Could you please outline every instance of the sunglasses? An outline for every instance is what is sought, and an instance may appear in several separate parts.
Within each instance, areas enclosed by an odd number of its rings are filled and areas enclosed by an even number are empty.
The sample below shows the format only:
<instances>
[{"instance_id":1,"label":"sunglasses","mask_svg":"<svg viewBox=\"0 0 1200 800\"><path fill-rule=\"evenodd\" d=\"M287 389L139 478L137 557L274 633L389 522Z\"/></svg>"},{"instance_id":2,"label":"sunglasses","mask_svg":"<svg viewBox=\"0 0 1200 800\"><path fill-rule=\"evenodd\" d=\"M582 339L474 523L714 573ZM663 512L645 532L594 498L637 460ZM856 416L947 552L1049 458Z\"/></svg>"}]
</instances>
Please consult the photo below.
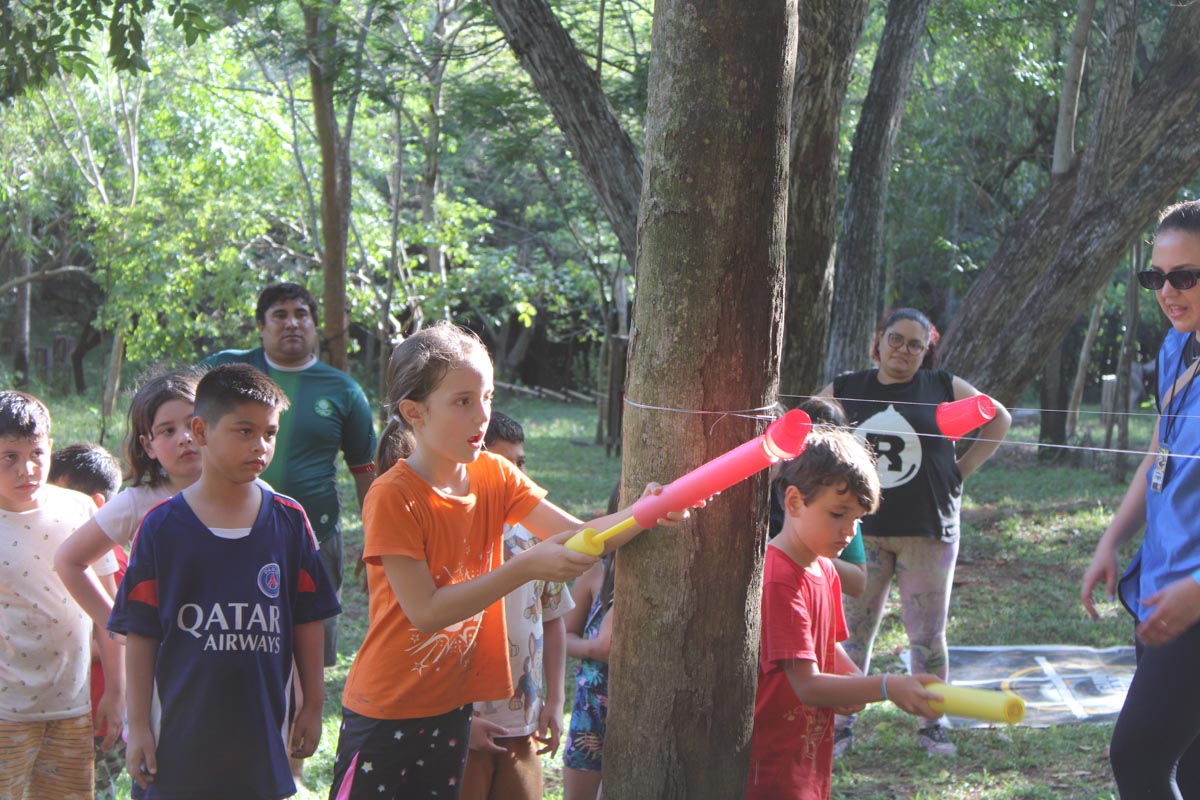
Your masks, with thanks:
<instances>
[{"instance_id":1,"label":"sunglasses","mask_svg":"<svg viewBox=\"0 0 1200 800\"><path fill-rule=\"evenodd\" d=\"M1195 287L1200 279L1200 270L1187 270L1183 269L1166 272L1156 269L1137 272L1138 283L1144 288L1155 291L1162 289L1166 283L1170 283L1171 287L1181 291Z\"/></svg>"}]
</instances>

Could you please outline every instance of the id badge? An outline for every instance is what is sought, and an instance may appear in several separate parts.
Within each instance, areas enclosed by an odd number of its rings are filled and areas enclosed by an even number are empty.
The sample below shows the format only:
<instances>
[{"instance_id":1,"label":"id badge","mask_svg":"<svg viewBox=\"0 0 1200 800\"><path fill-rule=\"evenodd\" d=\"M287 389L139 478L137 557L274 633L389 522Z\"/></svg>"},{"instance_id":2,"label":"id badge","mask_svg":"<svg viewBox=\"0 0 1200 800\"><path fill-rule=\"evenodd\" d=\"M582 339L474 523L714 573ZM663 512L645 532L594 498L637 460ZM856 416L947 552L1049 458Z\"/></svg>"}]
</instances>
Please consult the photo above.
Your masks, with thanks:
<instances>
[{"instance_id":1,"label":"id badge","mask_svg":"<svg viewBox=\"0 0 1200 800\"><path fill-rule=\"evenodd\" d=\"M1163 488L1169 455L1169 450L1164 446L1160 446L1156 455L1154 465L1154 469L1151 478L1151 489L1156 492L1161 492Z\"/></svg>"}]
</instances>

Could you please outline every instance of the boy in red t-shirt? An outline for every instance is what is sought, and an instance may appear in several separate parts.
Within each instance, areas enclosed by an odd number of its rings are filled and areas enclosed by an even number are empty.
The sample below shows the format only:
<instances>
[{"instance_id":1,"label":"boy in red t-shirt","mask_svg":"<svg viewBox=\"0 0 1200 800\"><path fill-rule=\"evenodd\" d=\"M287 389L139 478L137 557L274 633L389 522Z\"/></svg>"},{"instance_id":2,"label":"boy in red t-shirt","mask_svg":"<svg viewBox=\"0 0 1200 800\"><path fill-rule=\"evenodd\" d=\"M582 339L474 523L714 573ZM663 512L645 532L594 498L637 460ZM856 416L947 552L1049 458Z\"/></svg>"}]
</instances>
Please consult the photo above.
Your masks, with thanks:
<instances>
[{"instance_id":1,"label":"boy in red t-shirt","mask_svg":"<svg viewBox=\"0 0 1200 800\"><path fill-rule=\"evenodd\" d=\"M89 496L99 509L117 493L122 483L121 469L115 458L101 445L87 443L72 445L52 451L48 482ZM105 684L99 657L94 644L91 671L91 701L93 718L97 723L94 740L95 762L95 793L97 797L113 797L114 785L124 766L125 745L118 730L110 736L98 713L99 704L104 694ZM116 589L124 575L128 559L122 547L114 546L112 551L118 565L117 572L99 577L109 596L115 596Z\"/></svg>"},{"instance_id":2,"label":"boy in red t-shirt","mask_svg":"<svg viewBox=\"0 0 1200 800\"><path fill-rule=\"evenodd\" d=\"M869 451L849 433L818 427L808 436L804 453L784 466L777 480L784 489L785 524L779 535L769 543L764 565L761 641L747 800L771 799L824 800L830 796L835 713L850 714L861 710L866 703L889 700L908 713L930 718L939 716L927 703L941 698L923 687L939 679L929 674L864 676L837 643L848 636L842 610L840 582L831 560L853 539L857 519L877 509L880 491L877 472Z\"/></svg>"}]
</instances>

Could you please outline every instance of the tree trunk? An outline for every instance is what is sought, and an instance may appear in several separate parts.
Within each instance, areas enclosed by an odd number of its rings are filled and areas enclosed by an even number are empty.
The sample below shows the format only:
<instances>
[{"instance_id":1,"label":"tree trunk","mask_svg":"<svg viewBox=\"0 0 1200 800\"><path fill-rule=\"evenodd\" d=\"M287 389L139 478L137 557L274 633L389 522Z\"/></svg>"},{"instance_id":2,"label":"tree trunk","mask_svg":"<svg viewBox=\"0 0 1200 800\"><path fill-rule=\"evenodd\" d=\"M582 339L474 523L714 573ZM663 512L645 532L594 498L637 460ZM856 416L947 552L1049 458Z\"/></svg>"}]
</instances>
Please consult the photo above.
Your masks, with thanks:
<instances>
[{"instance_id":1,"label":"tree trunk","mask_svg":"<svg viewBox=\"0 0 1200 800\"><path fill-rule=\"evenodd\" d=\"M337 38L337 27L327 19L332 10L327 6L303 4L309 73L316 131L321 160L321 231L323 242L322 260L324 304L324 350L331 365L344 371L347 365L346 262L349 223L351 178L348 145L340 133L334 103L334 68L329 61Z\"/></svg>"},{"instance_id":2,"label":"tree trunk","mask_svg":"<svg viewBox=\"0 0 1200 800\"><path fill-rule=\"evenodd\" d=\"M783 392L794 395L809 395L821 387L834 281L834 262L837 234L839 131L841 112L856 49L869 4L868 0L807 0L799 4L798 47L796 73L792 96L787 247L786 334L781 377Z\"/></svg>"},{"instance_id":3,"label":"tree trunk","mask_svg":"<svg viewBox=\"0 0 1200 800\"><path fill-rule=\"evenodd\" d=\"M1090 28L1095 6L1095 0L1080 0L1077 17L1070 44L1067 62L1064 72L1063 87L1059 103L1052 166L1052 175L1061 175L1068 171L1074 158L1074 135L1078 112L1079 97L1086 56Z\"/></svg>"},{"instance_id":4,"label":"tree trunk","mask_svg":"<svg viewBox=\"0 0 1200 800\"><path fill-rule=\"evenodd\" d=\"M1136 30L1126 0L1106 4L1106 24L1110 53L1092 126L1093 133L1081 164L1035 196L1005 233L987 267L975 282L943 339L943 365L1005 403L1012 403L1035 376L1040 365L1112 273L1126 249L1158 209L1171 202L1200 169L1200 137L1194 136L1200 117L1200 4L1181 4L1172 8L1152 66L1126 108L1115 101L1129 88L1129 72Z\"/></svg>"},{"instance_id":5,"label":"tree trunk","mask_svg":"<svg viewBox=\"0 0 1200 800\"><path fill-rule=\"evenodd\" d=\"M1070 170L1074 157L1074 137L1079 95L1086 55L1088 35L1094 8L1094 0L1081 0L1064 71L1064 83L1059 102L1051 174L1051 181L1059 180ZM1073 431L1073 416L1069 408L1065 415L1059 412L1063 403L1070 403L1062 389L1062 346L1052 354L1043 367L1039 442L1064 445ZM1062 451L1052 450L1039 450L1039 457L1055 456ZM1086 355L1080 361L1086 371Z\"/></svg>"},{"instance_id":6,"label":"tree trunk","mask_svg":"<svg viewBox=\"0 0 1200 800\"><path fill-rule=\"evenodd\" d=\"M597 73L588 67L546 0L490 0L501 31L552 113L583 173L598 199L629 263L635 263L637 255L637 208L642 185L642 162L632 141L623 129L604 93Z\"/></svg>"},{"instance_id":7,"label":"tree trunk","mask_svg":"<svg viewBox=\"0 0 1200 800\"><path fill-rule=\"evenodd\" d=\"M884 30L872 71L871 80L854 137L835 270L835 296L846 300L833 305L825 374L827 381L841 371L865 367L869 362L870 342L879 317L881 298L882 241L888 189L888 175L908 89L931 0L890 0Z\"/></svg>"},{"instance_id":8,"label":"tree trunk","mask_svg":"<svg viewBox=\"0 0 1200 800\"><path fill-rule=\"evenodd\" d=\"M86 354L101 344L102 335L94 326L94 317L86 322L81 329L74 348L70 356L75 392L80 395L84 394L86 390L86 384L83 363Z\"/></svg>"},{"instance_id":9,"label":"tree trunk","mask_svg":"<svg viewBox=\"0 0 1200 800\"><path fill-rule=\"evenodd\" d=\"M1142 269L1145 252L1141 244L1137 242L1130 253L1130 266L1127 278L1124 313L1124 330L1117 374L1117 410L1120 414L1117 419L1118 436L1117 449L1123 451L1129 449L1129 426L1132 403L1130 387L1131 369L1136 356L1139 313L1139 288L1135 274ZM1124 453L1118 453L1113 461L1113 481L1125 483L1128 460Z\"/></svg>"},{"instance_id":10,"label":"tree trunk","mask_svg":"<svg viewBox=\"0 0 1200 800\"><path fill-rule=\"evenodd\" d=\"M114 328L113 338L102 399L101 416L101 427L98 437L98 443L103 446L108 429L110 420L114 414L117 397L120 391L121 369L124 360L125 338L125 329L123 324L118 322Z\"/></svg>"},{"instance_id":11,"label":"tree trunk","mask_svg":"<svg viewBox=\"0 0 1200 800\"><path fill-rule=\"evenodd\" d=\"M31 283L27 281L19 285L16 289L14 329L13 334L13 361L14 383L16 388L23 389L28 387L30 375L30 339ZM17 278L28 278L32 273L32 261L28 246L22 246L16 251ZM27 209L21 212L24 242L29 242L32 235L32 213Z\"/></svg>"},{"instance_id":12,"label":"tree trunk","mask_svg":"<svg viewBox=\"0 0 1200 800\"><path fill-rule=\"evenodd\" d=\"M794 68L796 9L795 0L658 0L655 10L646 139L647 167L639 223L638 297L633 317L628 388L630 399L657 406L718 411L763 407L775 398L782 338L789 106ZM616 613L603 793L616 798L736 798L744 795L756 675L762 552L765 538L766 482L762 474L722 493L721 499L673 532L647 532L621 550L618 560ZM762 432L763 425L738 416L673 413L630 407L624 421L624 498L634 497L649 479L667 481ZM732 314L730 309L754 309L753 313Z\"/></svg>"},{"instance_id":13,"label":"tree trunk","mask_svg":"<svg viewBox=\"0 0 1200 800\"><path fill-rule=\"evenodd\" d=\"M1067 441L1073 440L1076 432L1078 416L1085 387L1092 349L1094 346L1104 305L1105 295L1102 291L1097 299L1090 316L1087 331L1080 352L1067 411L1066 436Z\"/></svg>"},{"instance_id":14,"label":"tree trunk","mask_svg":"<svg viewBox=\"0 0 1200 800\"><path fill-rule=\"evenodd\" d=\"M1061 344L1052 350L1044 361L1040 394L1040 419L1039 442L1051 444L1064 444L1066 440L1066 412L1063 410L1067 404L1067 388L1063 379L1063 361L1062 352L1065 345ZM1056 448L1045 448L1038 451L1039 460L1055 460L1063 451Z\"/></svg>"}]
</instances>

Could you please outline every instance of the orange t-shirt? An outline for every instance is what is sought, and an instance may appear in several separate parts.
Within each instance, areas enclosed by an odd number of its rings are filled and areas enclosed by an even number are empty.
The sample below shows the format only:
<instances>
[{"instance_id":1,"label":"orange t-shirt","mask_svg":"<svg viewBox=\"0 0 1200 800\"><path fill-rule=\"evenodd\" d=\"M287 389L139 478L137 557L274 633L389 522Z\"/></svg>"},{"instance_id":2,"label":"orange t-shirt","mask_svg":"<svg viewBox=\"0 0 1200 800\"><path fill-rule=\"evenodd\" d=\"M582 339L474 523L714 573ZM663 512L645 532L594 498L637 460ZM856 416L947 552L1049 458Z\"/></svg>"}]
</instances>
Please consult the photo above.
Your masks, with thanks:
<instances>
[{"instance_id":1,"label":"orange t-shirt","mask_svg":"<svg viewBox=\"0 0 1200 800\"><path fill-rule=\"evenodd\" d=\"M507 460L486 452L467 467L471 492L465 496L452 496L436 489L401 461L373 483L363 505L364 551L370 586L369 630L348 675L342 700L345 708L373 719L408 719L440 715L472 702L494 700L512 695L503 597L475 616L427 636L415 628L398 603L381 564L380 556L405 556L426 562L437 587L468 581L500 566L503 559L503 525L519 523L547 494Z\"/></svg>"}]
</instances>

